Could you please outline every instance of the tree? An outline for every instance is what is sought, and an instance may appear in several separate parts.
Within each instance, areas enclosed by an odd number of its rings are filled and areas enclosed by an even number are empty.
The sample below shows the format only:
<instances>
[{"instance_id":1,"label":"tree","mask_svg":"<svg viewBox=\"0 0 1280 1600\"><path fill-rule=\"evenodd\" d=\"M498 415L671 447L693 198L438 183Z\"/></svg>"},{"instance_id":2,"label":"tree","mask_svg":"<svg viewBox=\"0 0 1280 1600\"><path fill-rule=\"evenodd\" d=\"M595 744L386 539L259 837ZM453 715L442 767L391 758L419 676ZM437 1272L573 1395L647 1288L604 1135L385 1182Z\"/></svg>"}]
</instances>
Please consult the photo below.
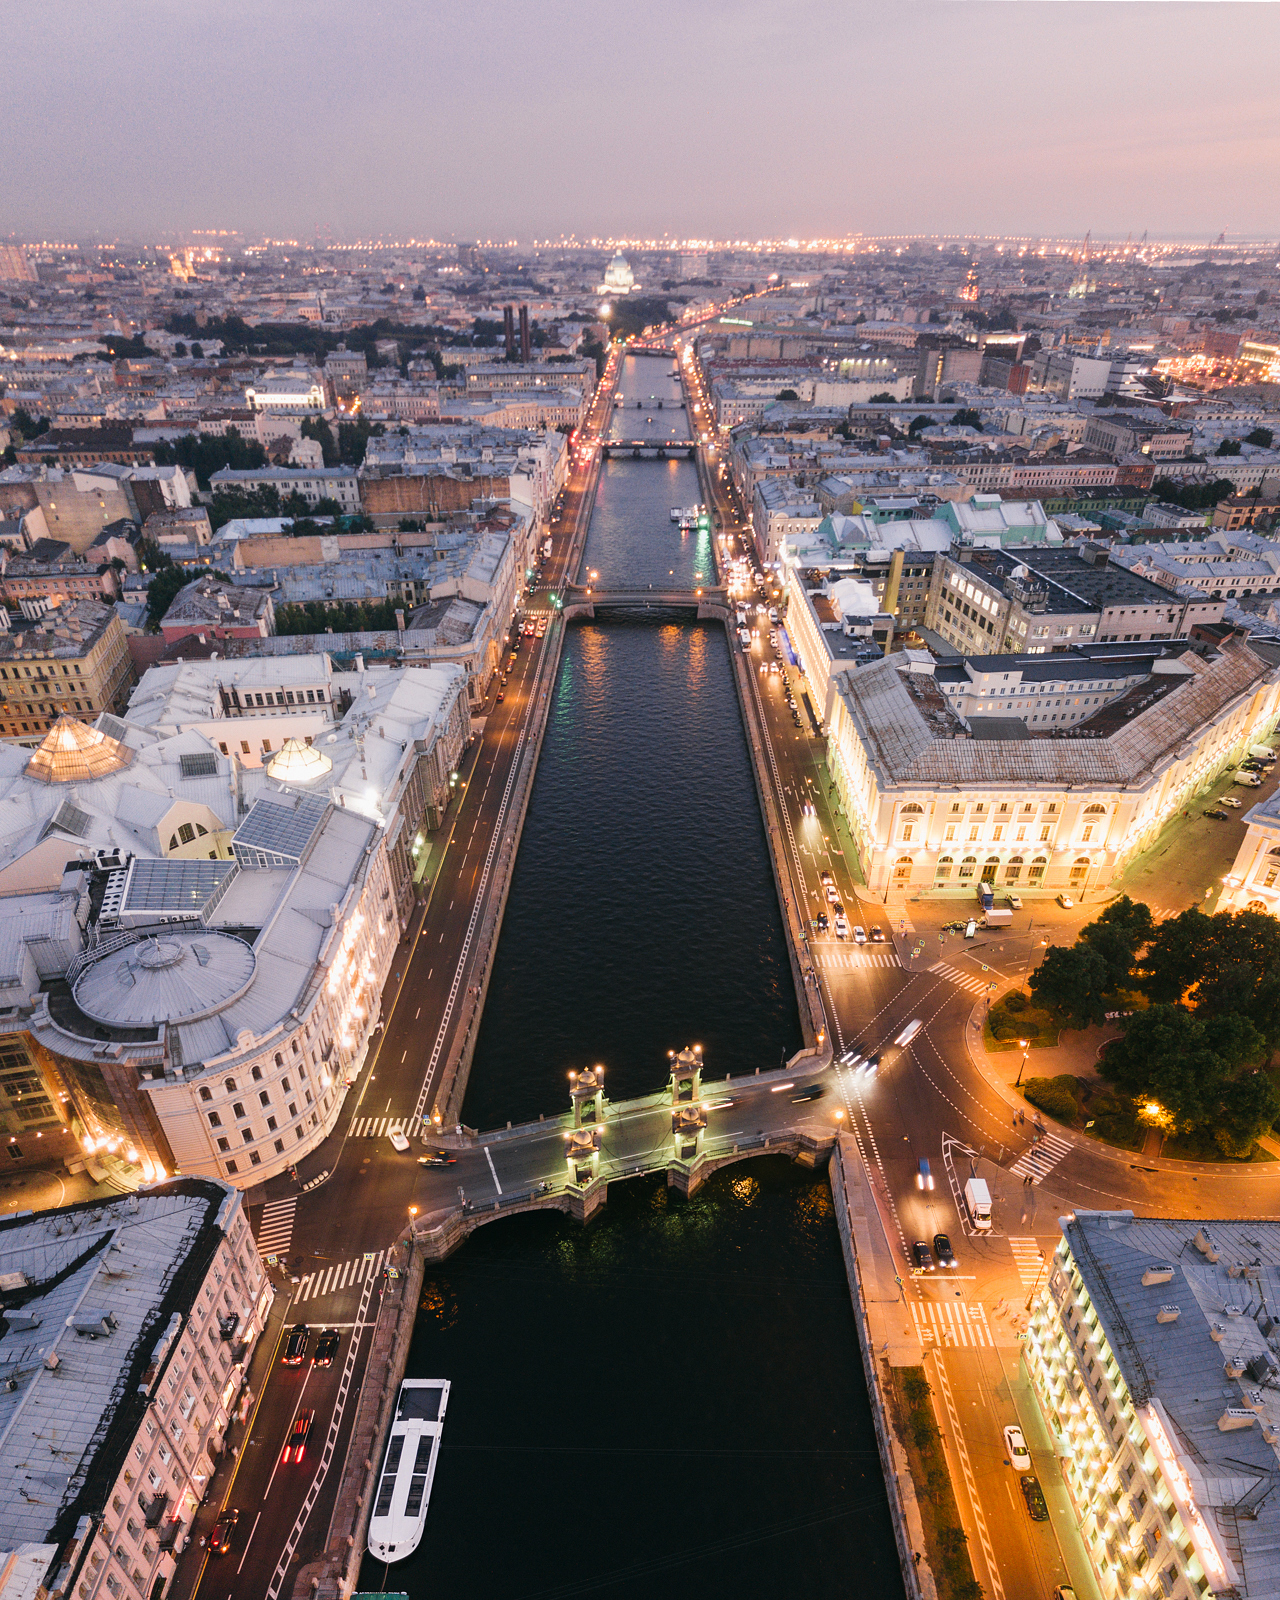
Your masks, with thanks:
<instances>
[{"instance_id":1,"label":"tree","mask_svg":"<svg viewBox=\"0 0 1280 1600\"><path fill-rule=\"evenodd\" d=\"M1205 510L1217 505L1221 500L1234 494L1236 487L1233 481L1225 478L1216 480L1209 484L1199 483L1181 483L1163 477L1154 481L1153 491L1157 499L1190 510Z\"/></svg>"},{"instance_id":2,"label":"tree","mask_svg":"<svg viewBox=\"0 0 1280 1600\"><path fill-rule=\"evenodd\" d=\"M301 437L317 441L321 445L323 465L329 467L338 465L338 450L327 422L321 417L308 416L303 418L300 427Z\"/></svg>"},{"instance_id":3,"label":"tree","mask_svg":"<svg viewBox=\"0 0 1280 1600\"><path fill-rule=\"evenodd\" d=\"M1153 1101L1176 1127L1192 1132L1206 1129L1223 1130L1230 1146L1252 1141L1280 1112L1280 1102L1267 1076L1243 1069L1260 1056L1266 1045L1249 1020L1232 1012L1203 1018L1178 1005L1158 1004L1131 1016L1122 1039L1111 1042L1099 1066L1102 1077L1129 1095Z\"/></svg>"},{"instance_id":4,"label":"tree","mask_svg":"<svg viewBox=\"0 0 1280 1600\"><path fill-rule=\"evenodd\" d=\"M1222 439L1215 454L1220 457L1240 456L1242 447L1240 441Z\"/></svg>"},{"instance_id":5,"label":"tree","mask_svg":"<svg viewBox=\"0 0 1280 1600\"><path fill-rule=\"evenodd\" d=\"M1185 1003L1200 1017L1237 1013L1248 1019L1271 1049L1280 1041L1280 922L1266 913L1246 911L1205 914L1194 908L1162 923L1153 936L1141 961L1139 987L1157 1004Z\"/></svg>"},{"instance_id":6,"label":"tree","mask_svg":"<svg viewBox=\"0 0 1280 1600\"><path fill-rule=\"evenodd\" d=\"M1147 944L1154 934L1155 922L1148 906L1124 896L1105 909L1097 919L1081 930L1080 938L1104 958L1108 969L1107 988L1113 990L1120 987L1130 975L1138 950Z\"/></svg>"},{"instance_id":7,"label":"tree","mask_svg":"<svg viewBox=\"0 0 1280 1600\"><path fill-rule=\"evenodd\" d=\"M896 397L888 391L882 391L870 397L869 404L891 404L896 403Z\"/></svg>"},{"instance_id":8,"label":"tree","mask_svg":"<svg viewBox=\"0 0 1280 1600\"><path fill-rule=\"evenodd\" d=\"M952 425L970 427L981 433L983 427L981 413L973 408L961 408L952 416Z\"/></svg>"},{"instance_id":9,"label":"tree","mask_svg":"<svg viewBox=\"0 0 1280 1600\"><path fill-rule=\"evenodd\" d=\"M240 519L255 519L277 517L281 515L280 501L277 489L269 485L260 490L252 491L238 489L230 490L220 490L213 495L208 507L212 531L216 531L230 521Z\"/></svg>"},{"instance_id":10,"label":"tree","mask_svg":"<svg viewBox=\"0 0 1280 1600\"><path fill-rule=\"evenodd\" d=\"M1103 996L1110 986L1110 968L1105 955L1086 942L1072 947L1051 946L1030 980L1031 992L1041 1004L1067 1015L1073 1026L1080 1027L1104 1021Z\"/></svg>"},{"instance_id":11,"label":"tree","mask_svg":"<svg viewBox=\"0 0 1280 1600\"><path fill-rule=\"evenodd\" d=\"M915 437L925 428L933 425L934 419L921 413L913 419L907 430L909 437Z\"/></svg>"},{"instance_id":12,"label":"tree","mask_svg":"<svg viewBox=\"0 0 1280 1600\"><path fill-rule=\"evenodd\" d=\"M190 353L193 358L199 360L203 360L204 356L204 350L202 344L198 342L193 342L190 347Z\"/></svg>"},{"instance_id":13,"label":"tree","mask_svg":"<svg viewBox=\"0 0 1280 1600\"><path fill-rule=\"evenodd\" d=\"M778 401L798 401L799 397L796 390L789 388L784 388L776 397Z\"/></svg>"},{"instance_id":14,"label":"tree","mask_svg":"<svg viewBox=\"0 0 1280 1600\"><path fill-rule=\"evenodd\" d=\"M1270 448L1274 439L1273 430L1263 427L1258 427L1245 436L1245 442L1264 448Z\"/></svg>"},{"instance_id":15,"label":"tree","mask_svg":"<svg viewBox=\"0 0 1280 1600\"><path fill-rule=\"evenodd\" d=\"M30 440L49 431L50 423L48 416L34 417L23 407L17 407L13 412L10 420L13 429L22 436L23 440Z\"/></svg>"}]
</instances>

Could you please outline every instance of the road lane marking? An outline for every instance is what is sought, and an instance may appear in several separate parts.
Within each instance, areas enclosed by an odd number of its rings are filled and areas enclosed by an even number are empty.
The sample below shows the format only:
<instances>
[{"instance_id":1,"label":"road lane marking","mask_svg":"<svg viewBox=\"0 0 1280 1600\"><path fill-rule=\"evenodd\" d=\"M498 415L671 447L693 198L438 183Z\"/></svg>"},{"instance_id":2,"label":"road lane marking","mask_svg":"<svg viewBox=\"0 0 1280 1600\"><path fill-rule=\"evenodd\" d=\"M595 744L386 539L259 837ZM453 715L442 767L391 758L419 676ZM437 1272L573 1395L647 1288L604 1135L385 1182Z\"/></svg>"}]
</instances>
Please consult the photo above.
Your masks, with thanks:
<instances>
[{"instance_id":1,"label":"road lane marking","mask_svg":"<svg viewBox=\"0 0 1280 1600\"><path fill-rule=\"evenodd\" d=\"M245 1560L247 1558L248 1550L260 1519L261 1513L260 1510L256 1515L239 1564L236 1569L238 1576L241 1571Z\"/></svg>"},{"instance_id":2,"label":"road lane marking","mask_svg":"<svg viewBox=\"0 0 1280 1600\"><path fill-rule=\"evenodd\" d=\"M297 1195L281 1200L273 1201L265 1206L260 1221L256 1240L259 1252L262 1256L286 1253L290 1245L297 1200Z\"/></svg>"},{"instance_id":3,"label":"road lane marking","mask_svg":"<svg viewBox=\"0 0 1280 1600\"><path fill-rule=\"evenodd\" d=\"M1046 1133L1014 1162L1009 1169L1011 1174L1039 1182L1074 1149L1074 1144L1052 1133Z\"/></svg>"},{"instance_id":4,"label":"road lane marking","mask_svg":"<svg viewBox=\"0 0 1280 1600\"><path fill-rule=\"evenodd\" d=\"M501 1195L503 1191L497 1177L491 1153L486 1144L484 1151L498 1194Z\"/></svg>"},{"instance_id":5,"label":"road lane marking","mask_svg":"<svg viewBox=\"0 0 1280 1600\"><path fill-rule=\"evenodd\" d=\"M293 1427L299 1413L308 1383L314 1369L308 1365L303 1383L285 1431L285 1443L286 1447L292 1435ZM278 1453L267 1485L262 1496L264 1503L268 1496L277 1471L282 1462L283 1452L283 1447Z\"/></svg>"},{"instance_id":6,"label":"road lane marking","mask_svg":"<svg viewBox=\"0 0 1280 1600\"><path fill-rule=\"evenodd\" d=\"M972 1471L967 1446L955 1408L950 1385L941 1352L936 1350L935 1355L940 1387L946 1408L952 1437L959 1455L972 1513L977 1529L995 1600L1004 1600L1004 1593Z\"/></svg>"}]
</instances>

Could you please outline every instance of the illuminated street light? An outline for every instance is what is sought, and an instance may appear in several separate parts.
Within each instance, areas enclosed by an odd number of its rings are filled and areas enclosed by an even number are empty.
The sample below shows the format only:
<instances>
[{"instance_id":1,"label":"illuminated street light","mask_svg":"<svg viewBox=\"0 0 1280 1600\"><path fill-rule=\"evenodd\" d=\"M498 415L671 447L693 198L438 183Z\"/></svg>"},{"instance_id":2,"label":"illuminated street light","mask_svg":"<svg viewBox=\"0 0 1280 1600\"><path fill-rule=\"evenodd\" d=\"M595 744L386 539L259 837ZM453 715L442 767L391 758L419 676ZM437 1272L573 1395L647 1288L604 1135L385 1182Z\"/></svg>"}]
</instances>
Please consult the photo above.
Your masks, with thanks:
<instances>
[{"instance_id":1,"label":"illuminated street light","mask_svg":"<svg viewBox=\"0 0 1280 1600\"><path fill-rule=\"evenodd\" d=\"M1029 1041L1025 1039L1020 1039L1019 1044L1023 1052L1022 1058L1017 1077L1015 1081L1015 1088L1020 1086L1022 1074L1028 1058L1029 1050Z\"/></svg>"}]
</instances>

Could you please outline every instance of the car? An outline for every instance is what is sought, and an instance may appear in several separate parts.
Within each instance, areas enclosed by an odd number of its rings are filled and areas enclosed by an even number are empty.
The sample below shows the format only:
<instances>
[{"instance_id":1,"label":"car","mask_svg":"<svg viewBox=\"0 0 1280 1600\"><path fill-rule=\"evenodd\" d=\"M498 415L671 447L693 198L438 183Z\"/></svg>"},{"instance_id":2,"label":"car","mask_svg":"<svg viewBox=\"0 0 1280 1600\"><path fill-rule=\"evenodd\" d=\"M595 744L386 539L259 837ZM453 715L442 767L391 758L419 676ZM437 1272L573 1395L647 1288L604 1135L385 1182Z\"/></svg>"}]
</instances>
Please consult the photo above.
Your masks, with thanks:
<instances>
[{"instance_id":1,"label":"car","mask_svg":"<svg viewBox=\"0 0 1280 1600\"><path fill-rule=\"evenodd\" d=\"M916 1187L923 1191L932 1191L935 1186L935 1181L931 1172L929 1159L921 1157L918 1162L918 1168L916 1178Z\"/></svg>"},{"instance_id":2,"label":"car","mask_svg":"<svg viewBox=\"0 0 1280 1600\"><path fill-rule=\"evenodd\" d=\"M1020 1427L1016 1425L1006 1425L1003 1430L1003 1437L1010 1464L1019 1474L1030 1471L1031 1466L1031 1458L1026 1446L1024 1435Z\"/></svg>"},{"instance_id":3,"label":"car","mask_svg":"<svg viewBox=\"0 0 1280 1600\"><path fill-rule=\"evenodd\" d=\"M834 880L827 874L822 881L827 900L834 906L838 904L839 900L839 894Z\"/></svg>"},{"instance_id":4,"label":"car","mask_svg":"<svg viewBox=\"0 0 1280 1600\"><path fill-rule=\"evenodd\" d=\"M803 1103L815 1100L824 1096L825 1092L824 1086L820 1084L812 1084L804 1087L792 1096L792 1103Z\"/></svg>"},{"instance_id":5,"label":"car","mask_svg":"<svg viewBox=\"0 0 1280 1600\"><path fill-rule=\"evenodd\" d=\"M287 1466L291 1461L298 1464L302 1462L314 1422L315 1413L314 1409L309 1409L297 1415L282 1454L281 1463Z\"/></svg>"},{"instance_id":6,"label":"car","mask_svg":"<svg viewBox=\"0 0 1280 1600\"><path fill-rule=\"evenodd\" d=\"M861 925L853 925L852 930L852 936L855 943L859 945L865 945L867 941L867 936L865 928Z\"/></svg>"},{"instance_id":7,"label":"car","mask_svg":"<svg viewBox=\"0 0 1280 1600\"><path fill-rule=\"evenodd\" d=\"M878 1053L866 1058L859 1070L859 1074L868 1079L875 1077L878 1072L881 1062L881 1057Z\"/></svg>"},{"instance_id":8,"label":"car","mask_svg":"<svg viewBox=\"0 0 1280 1600\"><path fill-rule=\"evenodd\" d=\"M500 689L496 697L496 701L499 703L503 702L505 698L504 692Z\"/></svg>"},{"instance_id":9,"label":"car","mask_svg":"<svg viewBox=\"0 0 1280 1600\"><path fill-rule=\"evenodd\" d=\"M306 1324L297 1324L292 1327L288 1336L282 1361L284 1365L297 1366L302 1364L309 1344L310 1331Z\"/></svg>"},{"instance_id":10,"label":"car","mask_svg":"<svg viewBox=\"0 0 1280 1600\"><path fill-rule=\"evenodd\" d=\"M1020 1479L1020 1485L1031 1520L1041 1522L1049 1520L1048 1509L1038 1480L1034 1474L1024 1474Z\"/></svg>"},{"instance_id":11,"label":"car","mask_svg":"<svg viewBox=\"0 0 1280 1600\"><path fill-rule=\"evenodd\" d=\"M1074 900L1068 895L1064 893L1060 893L1056 898L1059 906L1065 909L1070 909L1074 907Z\"/></svg>"},{"instance_id":12,"label":"car","mask_svg":"<svg viewBox=\"0 0 1280 1600\"><path fill-rule=\"evenodd\" d=\"M1229 820L1229 813L1218 807L1203 810L1203 816L1213 820Z\"/></svg>"},{"instance_id":13,"label":"car","mask_svg":"<svg viewBox=\"0 0 1280 1600\"><path fill-rule=\"evenodd\" d=\"M966 926L966 922L954 921L944 923L942 931L950 933L963 933Z\"/></svg>"},{"instance_id":14,"label":"car","mask_svg":"<svg viewBox=\"0 0 1280 1600\"><path fill-rule=\"evenodd\" d=\"M829 921L828 916L824 913L819 913L814 920L814 926L817 931L824 932L829 929Z\"/></svg>"},{"instance_id":15,"label":"car","mask_svg":"<svg viewBox=\"0 0 1280 1600\"><path fill-rule=\"evenodd\" d=\"M850 926L846 917L842 914L837 914L835 918L835 930L837 938L842 940L849 937Z\"/></svg>"},{"instance_id":16,"label":"car","mask_svg":"<svg viewBox=\"0 0 1280 1600\"><path fill-rule=\"evenodd\" d=\"M1018 910L1022 908L1022 901L1019 895L1010 893L1006 897L1007 906L1011 909Z\"/></svg>"},{"instance_id":17,"label":"car","mask_svg":"<svg viewBox=\"0 0 1280 1600\"><path fill-rule=\"evenodd\" d=\"M837 917L845 916L845 908L838 898L833 898L831 902L833 915Z\"/></svg>"},{"instance_id":18,"label":"car","mask_svg":"<svg viewBox=\"0 0 1280 1600\"><path fill-rule=\"evenodd\" d=\"M955 1268L958 1264L951 1246L949 1236L944 1233L934 1235L933 1247L939 1266L946 1268Z\"/></svg>"},{"instance_id":19,"label":"car","mask_svg":"<svg viewBox=\"0 0 1280 1600\"><path fill-rule=\"evenodd\" d=\"M1076 1600L1076 1592L1072 1586L1066 1585L1060 1585L1055 1587L1053 1594L1053 1600Z\"/></svg>"},{"instance_id":20,"label":"car","mask_svg":"<svg viewBox=\"0 0 1280 1600\"><path fill-rule=\"evenodd\" d=\"M228 1508L221 1513L209 1536L208 1546L211 1553L217 1555L225 1555L230 1549L232 1532L238 1523L240 1512L238 1508Z\"/></svg>"},{"instance_id":21,"label":"car","mask_svg":"<svg viewBox=\"0 0 1280 1600\"><path fill-rule=\"evenodd\" d=\"M970 918L964 925L963 932L965 939L970 939L974 938L977 928L977 924L976 919Z\"/></svg>"},{"instance_id":22,"label":"car","mask_svg":"<svg viewBox=\"0 0 1280 1600\"><path fill-rule=\"evenodd\" d=\"M326 1368L332 1365L340 1345L341 1335L336 1329L326 1329L320 1334L312 1360L312 1366Z\"/></svg>"},{"instance_id":23,"label":"car","mask_svg":"<svg viewBox=\"0 0 1280 1600\"><path fill-rule=\"evenodd\" d=\"M911 1252L914 1269L923 1272L934 1270L934 1262L927 1243L922 1240L917 1240L912 1244Z\"/></svg>"},{"instance_id":24,"label":"car","mask_svg":"<svg viewBox=\"0 0 1280 1600\"><path fill-rule=\"evenodd\" d=\"M389 1140L393 1148L399 1153L407 1153L410 1149L410 1140L402 1133L398 1131L389 1134Z\"/></svg>"},{"instance_id":25,"label":"car","mask_svg":"<svg viewBox=\"0 0 1280 1600\"><path fill-rule=\"evenodd\" d=\"M1217 804L1235 809L1242 809L1242 802L1238 797L1225 795L1219 798Z\"/></svg>"},{"instance_id":26,"label":"car","mask_svg":"<svg viewBox=\"0 0 1280 1600\"><path fill-rule=\"evenodd\" d=\"M886 935L884 929L879 925L872 925L870 929L870 940L874 943L882 943L886 942Z\"/></svg>"},{"instance_id":27,"label":"car","mask_svg":"<svg viewBox=\"0 0 1280 1600\"><path fill-rule=\"evenodd\" d=\"M455 1164L457 1157L445 1150L433 1150L418 1158L418 1164L425 1166L445 1166Z\"/></svg>"}]
</instances>

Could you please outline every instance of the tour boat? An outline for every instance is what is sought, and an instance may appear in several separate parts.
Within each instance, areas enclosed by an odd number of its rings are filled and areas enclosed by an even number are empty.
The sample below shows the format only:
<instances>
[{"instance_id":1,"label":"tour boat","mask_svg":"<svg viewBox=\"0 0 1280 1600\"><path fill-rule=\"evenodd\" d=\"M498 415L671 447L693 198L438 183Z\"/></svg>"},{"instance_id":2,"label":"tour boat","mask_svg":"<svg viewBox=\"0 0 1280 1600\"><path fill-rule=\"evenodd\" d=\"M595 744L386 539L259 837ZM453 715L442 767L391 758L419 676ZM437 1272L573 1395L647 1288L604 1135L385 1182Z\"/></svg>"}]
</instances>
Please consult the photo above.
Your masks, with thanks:
<instances>
[{"instance_id":1,"label":"tour boat","mask_svg":"<svg viewBox=\"0 0 1280 1600\"><path fill-rule=\"evenodd\" d=\"M401 1384L368 1532L368 1551L376 1558L388 1564L406 1558L418 1547L424 1528L450 1388L447 1380L406 1380Z\"/></svg>"},{"instance_id":2,"label":"tour boat","mask_svg":"<svg viewBox=\"0 0 1280 1600\"><path fill-rule=\"evenodd\" d=\"M679 507L671 508L670 515L671 521L678 523L684 518L685 514L684 510Z\"/></svg>"}]
</instances>

